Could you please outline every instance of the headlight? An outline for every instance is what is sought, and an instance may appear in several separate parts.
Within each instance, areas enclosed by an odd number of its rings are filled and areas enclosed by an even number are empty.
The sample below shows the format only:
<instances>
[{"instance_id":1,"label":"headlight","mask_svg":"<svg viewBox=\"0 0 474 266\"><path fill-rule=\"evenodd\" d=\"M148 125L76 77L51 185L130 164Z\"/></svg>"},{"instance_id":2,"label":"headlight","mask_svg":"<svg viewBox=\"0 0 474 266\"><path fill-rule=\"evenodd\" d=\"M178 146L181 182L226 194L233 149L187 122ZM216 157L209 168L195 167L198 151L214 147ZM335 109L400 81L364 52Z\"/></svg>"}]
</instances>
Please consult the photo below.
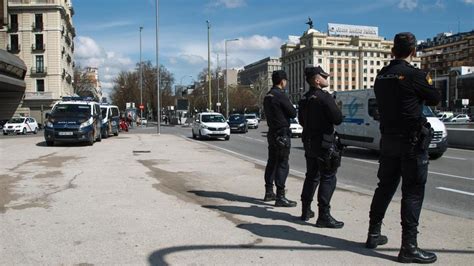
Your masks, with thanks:
<instances>
[{"instance_id":1,"label":"headlight","mask_svg":"<svg viewBox=\"0 0 474 266\"><path fill-rule=\"evenodd\" d=\"M242 123L238 125L240 126L238 127L241 127L246 126L244 125L246 124Z\"/></svg>"},{"instance_id":2,"label":"headlight","mask_svg":"<svg viewBox=\"0 0 474 266\"><path fill-rule=\"evenodd\" d=\"M49 121L46 122L46 127L53 128L53 123Z\"/></svg>"},{"instance_id":3,"label":"headlight","mask_svg":"<svg viewBox=\"0 0 474 266\"><path fill-rule=\"evenodd\" d=\"M231 127L228 125L226 125L226 129L229 129Z\"/></svg>"},{"instance_id":4,"label":"headlight","mask_svg":"<svg viewBox=\"0 0 474 266\"><path fill-rule=\"evenodd\" d=\"M202 124L200 125L202 129L206 129L209 127L203 124Z\"/></svg>"},{"instance_id":5,"label":"headlight","mask_svg":"<svg viewBox=\"0 0 474 266\"><path fill-rule=\"evenodd\" d=\"M79 129L81 129L88 126L92 125L92 119L90 119L86 121L81 124Z\"/></svg>"},{"instance_id":6,"label":"headlight","mask_svg":"<svg viewBox=\"0 0 474 266\"><path fill-rule=\"evenodd\" d=\"M447 131L445 128L442 133L442 138L446 138L448 135Z\"/></svg>"}]
</instances>

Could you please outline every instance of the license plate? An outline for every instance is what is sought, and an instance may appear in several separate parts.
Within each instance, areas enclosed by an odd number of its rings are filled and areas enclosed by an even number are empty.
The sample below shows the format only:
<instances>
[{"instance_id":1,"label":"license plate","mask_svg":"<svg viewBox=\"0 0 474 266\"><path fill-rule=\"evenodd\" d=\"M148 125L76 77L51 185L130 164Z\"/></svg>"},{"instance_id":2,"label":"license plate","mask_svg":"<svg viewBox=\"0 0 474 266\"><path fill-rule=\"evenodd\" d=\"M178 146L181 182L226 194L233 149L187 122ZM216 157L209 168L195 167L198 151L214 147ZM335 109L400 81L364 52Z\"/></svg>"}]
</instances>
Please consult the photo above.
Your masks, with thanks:
<instances>
[{"instance_id":1,"label":"license plate","mask_svg":"<svg viewBox=\"0 0 474 266\"><path fill-rule=\"evenodd\" d=\"M73 132L59 132L59 135L62 136L72 136L73 134Z\"/></svg>"},{"instance_id":2,"label":"license plate","mask_svg":"<svg viewBox=\"0 0 474 266\"><path fill-rule=\"evenodd\" d=\"M437 146L437 144L431 144L430 143L429 148L436 148Z\"/></svg>"}]
</instances>

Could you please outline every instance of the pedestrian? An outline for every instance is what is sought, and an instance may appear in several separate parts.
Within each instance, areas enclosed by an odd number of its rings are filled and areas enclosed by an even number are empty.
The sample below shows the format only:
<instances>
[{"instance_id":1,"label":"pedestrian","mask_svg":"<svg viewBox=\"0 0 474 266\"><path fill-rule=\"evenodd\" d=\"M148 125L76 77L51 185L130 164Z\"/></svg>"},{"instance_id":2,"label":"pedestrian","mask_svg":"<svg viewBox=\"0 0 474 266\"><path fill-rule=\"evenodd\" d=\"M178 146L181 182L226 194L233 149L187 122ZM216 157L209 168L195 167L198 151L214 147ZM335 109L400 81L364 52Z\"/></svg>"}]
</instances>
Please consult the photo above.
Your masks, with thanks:
<instances>
[{"instance_id":1,"label":"pedestrian","mask_svg":"<svg viewBox=\"0 0 474 266\"><path fill-rule=\"evenodd\" d=\"M178 112L178 116L179 120L178 118L178 124L181 124L182 114L181 112Z\"/></svg>"},{"instance_id":2,"label":"pedestrian","mask_svg":"<svg viewBox=\"0 0 474 266\"><path fill-rule=\"evenodd\" d=\"M329 75L319 66L317 67L309 67L305 69L306 80L310 87L309 91L305 93L304 98L299 101L299 121L303 128L302 140L304 145L306 162L306 174L301 196L302 206L302 211L301 220L306 221L315 216L311 209L311 205L317 187L319 186L318 193L318 217L316 223L316 227L327 228L342 228L344 223L333 218L330 212L330 202L336 186L336 172L340 164L341 156L341 148L336 142L334 125L339 125L342 121L342 114L331 94L322 89L329 85L328 79Z\"/></svg>"},{"instance_id":3,"label":"pedestrian","mask_svg":"<svg viewBox=\"0 0 474 266\"><path fill-rule=\"evenodd\" d=\"M268 159L265 171L265 194L264 201L271 201L275 200L275 207L295 207L297 203L286 198L285 195L285 185L289 170L289 158L291 143L290 119L296 117L296 110L284 91L287 84L287 74L282 70L272 72L272 80L273 86L266 95L263 102L264 108L267 118L267 122L269 129L267 134L268 148ZM276 187L276 196L273 190L274 183Z\"/></svg>"},{"instance_id":4,"label":"pedestrian","mask_svg":"<svg viewBox=\"0 0 474 266\"><path fill-rule=\"evenodd\" d=\"M402 234L401 248L398 257L398 262L433 263L437 258L435 254L421 249L417 244L417 229L424 196L425 185L427 178L429 158L427 152L433 133L430 125L422 113L423 105L433 106L438 104L441 96L432 84L431 78L424 72L409 64L416 53L417 42L414 35L408 32L404 32L395 35L392 51L394 59L378 73L374 87L380 118L380 129L381 135L378 177L379 181L372 200L369 216L370 220L366 247L371 249L387 243L387 237L381 234L381 226L388 206L401 180L402 184L401 216Z\"/></svg>"}]
</instances>

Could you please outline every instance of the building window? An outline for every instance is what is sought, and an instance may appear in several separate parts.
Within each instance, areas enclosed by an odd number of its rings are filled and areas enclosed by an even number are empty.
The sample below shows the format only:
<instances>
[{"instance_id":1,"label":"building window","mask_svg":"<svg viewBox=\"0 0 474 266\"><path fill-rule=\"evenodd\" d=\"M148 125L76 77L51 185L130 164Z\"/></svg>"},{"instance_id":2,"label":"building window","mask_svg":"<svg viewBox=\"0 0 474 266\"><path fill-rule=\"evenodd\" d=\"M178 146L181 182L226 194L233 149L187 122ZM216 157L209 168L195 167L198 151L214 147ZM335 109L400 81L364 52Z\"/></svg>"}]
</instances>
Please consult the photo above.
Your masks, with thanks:
<instances>
[{"instance_id":1,"label":"building window","mask_svg":"<svg viewBox=\"0 0 474 266\"><path fill-rule=\"evenodd\" d=\"M363 73L367 73L367 69L365 68L364 67Z\"/></svg>"},{"instance_id":2,"label":"building window","mask_svg":"<svg viewBox=\"0 0 474 266\"><path fill-rule=\"evenodd\" d=\"M372 59L370 62L370 65L374 65L374 61Z\"/></svg>"},{"instance_id":3,"label":"building window","mask_svg":"<svg viewBox=\"0 0 474 266\"><path fill-rule=\"evenodd\" d=\"M334 63L334 59L330 59L330 63Z\"/></svg>"},{"instance_id":4,"label":"building window","mask_svg":"<svg viewBox=\"0 0 474 266\"><path fill-rule=\"evenodd\" d=\"M370 81L373 82L374 80L373 76L372 78L371 76Z\"/></svg>"},{"instance_id":5,"label":"building window","mask_svg":"<svg viewBox=\"0 0 474 266\"><path fill-rule=\"evenodd\" d=\"M352 77L352 81L355 82L355 77Z\"/></svg>"},{"instance_id":6,"label":"building window","mask_svg":"<svg viewBox=\"0 0 474 266\"><path fill-rule=\"evenodd\" d=\"M322 64L322 59L318 59L318 63L321 64Z\"/></svg>"},{"instance_id":7,"label":"building window","mask_svg":"<svg viewBox=\"0 0 474 266\"><path fill-rule=\"evenodd\" d=\"M380 61L376 61L378 67L379 65L380 67Z\"/></svg>"},{"instance_id":8,"label":"building window","mask_svg":"<svg viewBox=\"0 0 474 266\"><path fill-rule=\"evenodd\" d=\"M43 49L44 44L43 39L43 34L36 34L35 37L35 43L34 50L43 50L44 48Z\"/></svg>"},{"instance_id":9,"label":"building window","mask_svg":"<svg viewBox=\"0 0 474 266\"><path fill-rule=\"evenodd\" d=\"M10 17L10 29L13 31L17 31L18 29L18 15L16 14L11 14Z\"/></svg>"},{"instance_id":10,"label":"building window","mask_svg":"<svg viewBox=\"0 0 474 266\"><path fill-rule=\"evenodd\" d=\"M340 73L341 72L341 68L337 68L337 72Z\"/></svg>"},{"instance_id":11,"label":"building window","mask_svg":"<svg viewBox=\"0 0 474 266\"><path fill-rule=\"evenodd\" d=\"M330 51L330 55L333 55L333 51Z\"/></svg>"},{"instance_id":12,"label":"building window","mask_svg":"<svg viewBox=\"0 0 474 266\"><path fill-rule=\"evenodd\" d=\"M364 60L364 65L367 65L367 60Z\"/></svg>"},{"instance_id":13,"label":"building window","mask_svg":"<svg viewBox=\"0 0 474 266\"><path fill-rule=\"evenodd\" d=\"M370 73L373 74L374 73L374 69L370 69Z\"/></svg>"},{"instance_id":14,"label":"building window","mask_svg":"<svg viewBox=\"0 0 474 266\"><path fill-rule=\"evenodd\" d=\"M344 70L346 73L349 72L348 68L345 68Z\"/></svg>"},{"instance_id":15,"label":"building window","mask_svg":"<svg viewBox=\"0 0 474 266\"><path fill-rule=\"evenodd\" d=\"M334 72L334 68L330 68L330 73L333 73Z\"/></svg>"},{"instance_id":16,"label":"building window","mask_svg":"<svg viewBox=\"0 0 474 266\"><path fill-rule=\"evenodd\" d=\"M44 92L45 90L44 83L44 79L37 79L36 82L36 91L39 92Z\"/></svg>"},{"instance_id":17,"label":"building window","mask_svg":"<svg viewBox=\"0 0 474 266\"><path fill-rule=\"evenodd\" d=\"M352 64L356 64L356 60L352 60Z\"/></svg>"},{"instance_id":18,"label":"building window","mask_svg":"<svg viewBox=\"0 0 474 266\"><path fill-rule=\"evenodd\" d=\"M44 71L44 57L43 55L39 55L37 56L36 57L36 65L35 63L36 68L36 72L39 73L43 73Z\"/></svg>"},{"instance_id":19,"label":"building window","mask_svg":"<svg viewBox=\"0 0 474 266\"><path fill-rule=\"evenodd\" d=\"M364 77L363 81L364 79L364 82L367 82L367 77Z\"/></svg>"},{"instance_id":20,"label":"building window","mask_svg":"<svg viewBox=\"0 0 474 266\"><path fill-rule=\"evenodd\" d=\"M10 37L10 46L8 50L11 52L18 52L20 47L19 46L19 42L18 35L16 34L11 34Z\"/></svg>"},{"instance_id":21,"label":"building window","mask_svg":"<svg viewBox=\"0 0 474 266\"><path fill-rule=\"evenodd\" d=\"M43 15L41 14L35 14L35 20L34 29L37 30L43 30Z\"/></svg>"}]
</instances>

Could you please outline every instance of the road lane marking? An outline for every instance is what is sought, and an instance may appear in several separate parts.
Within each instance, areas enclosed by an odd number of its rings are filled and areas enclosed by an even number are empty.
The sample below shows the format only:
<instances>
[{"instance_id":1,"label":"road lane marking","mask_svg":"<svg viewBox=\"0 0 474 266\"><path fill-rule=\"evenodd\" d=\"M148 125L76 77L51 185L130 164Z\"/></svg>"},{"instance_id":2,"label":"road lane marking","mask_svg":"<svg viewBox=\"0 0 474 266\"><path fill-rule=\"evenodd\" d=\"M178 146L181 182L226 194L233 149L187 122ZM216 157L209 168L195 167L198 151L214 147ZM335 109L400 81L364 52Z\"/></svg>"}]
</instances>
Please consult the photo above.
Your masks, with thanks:
<instances>
[{"instance_id":1,"label":"road lane marking","mask_svg":"<svg viewBox=\"0 0 474 266\"><path fill-rule=\"evenodd\" d=\"M461 160L465 161L469 159L458 157L444 156L441 157L444 158L456 160Z\"/></svg>"},{"instance_id":2,"label":"road lane marking","mask_svg":"<svg viewBox=\"0 0 474 266\"><path fill-rule=\"evenodd\" d=\"M465 152L474 153L474 150L463 149L453 148L450 147L447 149L452 150L453 150Z\"/></svg>"},{"instance_id":3,"label":"road lane marking","mask_svg":"<svg viewBox=\"0 0 474 266\"><path fill-rule=\"evenodd\" d=\"M428 173L438 175L450 177L467 180L474 181L474 178L470 177L459 176L457 175L448 174L437 172L432 171L428 171ZM353 159L353 160L367 163L372 164L380 164L377 162L371 161L359 159Z\"/></svg>"},{"instance_id":4,"label":"road lane marking","mask_svg":"<svg viewBox=\"0 0 474 266\"><path fill-rule=\"evenodd\" d=\"M453 189L442 187L436 187L436 189L448 191L461 194L472 196L474 196L474 193L464 191Z\"/></svg>"},{"instance_id":5,"label":"road lane marking","mask_svg":"<svg viewBox=\"0 0 474 266\"><path fill-rule=\"evenodd\" d=\"M266 141L258 139L245 136L237 136L239 137L248 139L253 140L255 141L264 143Z\"/></svg>"}]
</instances>

